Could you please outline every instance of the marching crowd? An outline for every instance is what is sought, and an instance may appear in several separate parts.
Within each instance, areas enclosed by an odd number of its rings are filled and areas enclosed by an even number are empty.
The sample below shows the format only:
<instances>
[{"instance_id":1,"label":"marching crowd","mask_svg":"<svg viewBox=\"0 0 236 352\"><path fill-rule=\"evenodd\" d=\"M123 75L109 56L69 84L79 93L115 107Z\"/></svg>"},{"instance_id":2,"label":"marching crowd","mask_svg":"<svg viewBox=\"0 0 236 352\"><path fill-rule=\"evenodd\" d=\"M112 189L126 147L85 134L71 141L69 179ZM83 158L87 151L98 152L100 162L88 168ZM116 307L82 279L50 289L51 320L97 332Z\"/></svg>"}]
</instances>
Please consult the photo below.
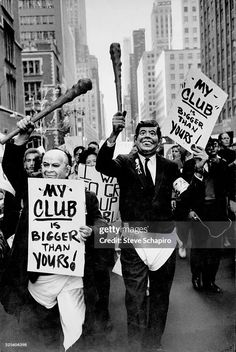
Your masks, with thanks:
<instances>
[{"instance_id":1,"label":"marching crowd","mask_svg":"<svg viewBox=\"0 0 236 352\"><path fill-rule=\"evenodd\" d=\"M164 332L169 304L169 297L175 271L176 251L182 259L186 257L186 248L191 244L190 261L193 290L222 294L224 289L215 284L223 247L234 247L236 204L236 150L230 135L226 132L221 133L217 139L210 138L205 149L192 145L193 154L189 153L179 145L173 145L168 158L164 157L161 143L162 137L158 123L154 120L140 121L136 127L133 148L125 154L113 157L117 138L125 127L125 113L116 113L113 117L111 134L100 148L98 142L90 142L88 147L78 146L74 149L73 157L63 149L57 148L47 151L42 155L34 148L27 149L27 143L34 128L29 118L25 118L18 122L20 132L13 140L6 144L2 164L3 170L15 191L15 195L0 189L0 199L3 206L0 226L0 301L7 313L15 315L20 323L24 325L24 320L32 319L32 328L50 342L60 341L60 331L63 331L63 346L67 352L90 350L92 344L96 352L96 340L101 332L106 334L114 328L109 314L110 268L116 259L115 248L94 248L94 239L98 234L100 227L108 227L109 223L101 215L98 200L93 192L85 190L86 208L86 223L79 227L80 240L85 242L85 265L83 278L79 277L54 274L45 274L27 271L28 235L28 178L79 179L78 168L80 163L90 166L95 166L97 171L112 177L116 177L120 188L119 211L121 223L127 227L148 228L148 234L140 230L138 237L168 238L171 242L170 246L154 246L150 247L120 244L119 248L123 279L126 291L125 300L129 351L155 352L164 350L161 339ZM14 238L11 249L7 241L13 234Z\"/></svg>"}]
</instances>

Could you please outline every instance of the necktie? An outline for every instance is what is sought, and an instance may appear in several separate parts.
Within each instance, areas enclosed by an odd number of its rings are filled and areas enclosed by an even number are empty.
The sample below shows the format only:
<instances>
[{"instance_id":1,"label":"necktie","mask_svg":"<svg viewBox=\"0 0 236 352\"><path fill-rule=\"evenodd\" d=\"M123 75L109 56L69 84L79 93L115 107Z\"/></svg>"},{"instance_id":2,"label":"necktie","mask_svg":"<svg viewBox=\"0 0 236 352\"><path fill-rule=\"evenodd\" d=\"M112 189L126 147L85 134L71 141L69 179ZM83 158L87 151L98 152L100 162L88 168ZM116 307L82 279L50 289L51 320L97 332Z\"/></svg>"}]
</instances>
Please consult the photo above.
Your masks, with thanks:
<instances>
[{"instance_id":1,"label":"necktie","mask_svg":"<svg viewBox=\"0 0 236 352\"><path fill-rule=\"evenodd\" d=\"M149 158L145 158L145 170L146 178L148 185L153 186L154 186L150 171L148 167L148 161L150 160Z\"/></svg>"}]
</instances>

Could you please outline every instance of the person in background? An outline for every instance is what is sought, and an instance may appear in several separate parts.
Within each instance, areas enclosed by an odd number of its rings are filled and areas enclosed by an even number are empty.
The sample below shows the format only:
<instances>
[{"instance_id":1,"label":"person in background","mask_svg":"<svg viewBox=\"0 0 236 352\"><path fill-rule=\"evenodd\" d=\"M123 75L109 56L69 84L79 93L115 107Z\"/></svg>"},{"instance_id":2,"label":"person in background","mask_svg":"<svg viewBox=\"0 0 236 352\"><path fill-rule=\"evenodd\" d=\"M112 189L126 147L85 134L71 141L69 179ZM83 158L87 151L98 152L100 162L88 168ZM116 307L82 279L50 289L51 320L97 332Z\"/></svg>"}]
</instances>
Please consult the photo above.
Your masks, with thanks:
<instances>
[{"instance_id":1,"label":"person in background","mask_svg":"<svg viewBox=\"0 0 236 352\"><path fill-rule=\"evenodd\" d=\"M74 163L71 169L71 172L69 178L72 179L77 179L78 175L78 166L81 161L80 162L81 155L85 149L85 147L81 146L77 146L76 148L75 146L73 153L74 159Z\"/></svg>"},{"instance_id":2,"label":"person in background","mask_svg":"<svg viewBox=\"0 0 236 352\"><path fill-rule=\"evenodd\" d=\"M178 236L180 240L179 242L178 240L178 254L181 259L185 259L187 255L187 251L186 250L188 237L190 230L189 222L187 222L185 218L184 220L186 221L180 221L176 222L176 227ZM184 165L186 152L185 149L181 148L180 145L173 145L171 148L171 153L173 162L177 164L180 173L182 173L183 167Z\"/></svg>"},{"instance_id":3,"label":"person in background","mask_svg":"<svg viewBox=\"0 0 236 352\"><path fill-rule=\"evenodd\" d=\"M99 144L95 141L91 141L88 145L88 150L90 148L95 150L96 153L98 153L99 149Z\"/></svg>"},{"instance_id":4,"label":"person in background","mask_svg":"<svg viewBox=\"0 0 236 352\"><path fill-rule=\"evenodd\" d=\"M222 159L224 159L228 165L232 163L236 158L236 153L234 150L230 149L232 143L230 135L226 132L222 132L224 133L219 134L218 139L220 147L220 151L219 149L218 154Z\"/></svg>"},{"instance_id":5,"label":"person in background","mask_svg":"<svg viewBox=\"0 0 236 352\"><path fill-rule=\"evenodd\" d=\"M41 166L42 156L38 149L34 148L30 148L25 151L23 162L24 164L24 169L28 176L29 177L41 177Z\"/></svg>"},{"instance_id":6,"label":"person in background","mask_svg":"<svg viewBox=\"0 0 236 352\"><path fill-rule=\"evenodd\" d=\"M229 134L230 133L224 132L218 136L219 144L220 149L218 151L218 155L224 160L225 160L229 168L235 162L236 158L236 151L232 149L231 148L232 143L232 139ZM229 181L231 185L235 180L232 170L233 170L233 167L229 169ZM228 235L229 234L225 234L224 239L224 246L226 247L230 247L231 245ZM234 217L234 216L231 212L231 208L229 205L229 212L230 212L232 216L232 221Z\"/></svg>"},{"instance_id":7,"label":"person in background","mask_svg":"<svg viewBox=\"0 0 236 352\"><path fill-rule=\"evenodd\" d=\"M18 193L17 191L14 197L10 192L6 192L4 200L4 213L2 221L2 230L5 238L7 239L11 237L15 232L18 222L20 214L22 208L23 190L21 187L18 187ZM37 148L27 148L24 154L23 160L24 176L27 177L41 177L41 166L42 156Z\"/></svg>"},{"instance_id":8,"label":"person in background","mask_svg":"<svg viewBox=\"0 0 236 352\"><path fill-rule=\"evenodd\" d=\"M221 256L221 250L223 243L223 233L229 228L230 224L228 217L227 207L228 185L228 172L227 163L217 155L218 141L210 138L206 147L206 153L203 149L202 165L197 165L198 159L196 156L185 163L182 174L186 181L192 184L193 177L195 181L190 191L185 191L177 204L177 213L181 215L181 211L191 219L192 231L191 229L192 239L192 246L190 256L190 262L193 288L198 291L206 290L206 292L221 293L222 290L215 282Z\"/></svg>"},{"instance_id":9,"label":"person in background","mask_svg":"<svg viewBox=\"0 0 236 352\"><path fill-rule=\"evenodd\" d=\"M95 166L96 164L97 157L97 153L94 148L90 148L89 146L89 148L84 150L84 151L81 155L81 163L84 164L88 166Z\"/></svg>"},{"instance_id":10,"label":"person in background","mask_svg":"<svg viewBox=\"0 0 236 352\"><path fill-rule=\"evenodd\" d=\"M112 330L112 324L110 319L109 306L110 279L109 268L109 264L114 253L112 249L104 248L94 248L94 254L93 252L94 260L94 265L95 281L96 287L98 294L98 301L96 305L96 312L97 326L99 331L103 331L108 332ZM81 155L81 164L91 167L95 167L97 158L97 154L95 150L89 147Z\"/></svg>"}]
</instances>

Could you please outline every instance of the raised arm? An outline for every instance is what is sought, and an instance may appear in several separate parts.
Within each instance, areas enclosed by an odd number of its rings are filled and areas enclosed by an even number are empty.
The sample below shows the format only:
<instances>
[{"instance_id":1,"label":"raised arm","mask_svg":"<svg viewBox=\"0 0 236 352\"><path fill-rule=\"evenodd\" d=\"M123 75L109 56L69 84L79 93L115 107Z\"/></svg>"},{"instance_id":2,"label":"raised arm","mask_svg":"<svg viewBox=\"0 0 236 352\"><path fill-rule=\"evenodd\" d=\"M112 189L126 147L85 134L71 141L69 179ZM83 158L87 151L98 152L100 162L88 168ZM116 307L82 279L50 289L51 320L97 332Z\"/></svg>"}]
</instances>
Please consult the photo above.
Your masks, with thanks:
<instances>
[{"instance_id":1,"label":"raised arm","mask_svg":"<svg viewBox=\"0 0 236 352\"><path fill-rule=\"evenodd\" d=\"M97 157L96 167L97 171L98 171L106 175L116 177L118 176L121 168L121 161L119 157L114 160L113 159L114 152L115 148L115 145L117 138L122 130L124 129L125 125L125 120L126 112L121 113L119 112L113 116L112 123L112 131L109 137L103 145L100 150Z\"/></svg>"}]
</instances>

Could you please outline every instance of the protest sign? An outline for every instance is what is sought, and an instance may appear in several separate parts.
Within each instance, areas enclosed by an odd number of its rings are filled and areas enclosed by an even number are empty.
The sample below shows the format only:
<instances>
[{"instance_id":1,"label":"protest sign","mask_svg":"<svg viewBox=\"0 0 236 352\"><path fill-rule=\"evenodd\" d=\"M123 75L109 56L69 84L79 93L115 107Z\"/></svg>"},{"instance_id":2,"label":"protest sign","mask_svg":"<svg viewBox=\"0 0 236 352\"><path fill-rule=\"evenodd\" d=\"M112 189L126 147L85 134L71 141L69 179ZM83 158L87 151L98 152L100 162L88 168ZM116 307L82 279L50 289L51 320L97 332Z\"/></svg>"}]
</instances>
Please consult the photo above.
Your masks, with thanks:
<instances>
[{"instance_id":1,"label":"protest sign","mask_svg":"<svg viewBox=\"0 0 236 352\"><path fill-rule=\"evenodd\" d=\"M99 208L103 216L108 222L112 222L116 221L118 217L119 203L119 186L116 178L114 177L107 176L96 171L95 167L83 165L84 164L79 164L78 172L79 176L84 182L87 189L94 192L98 198L99 204Z\"/></svg>"},{"instance_id":2,"label":"protest sign","mask_svg":"<svg viewBox=\"0 0 236 352\"><path fill-rule=\"evenodd\" d=\"M223 107L228 95L219 87L199 70L195 69L189 70L189 72L179 92L176 100L172 106L166 119L163 124L162 135L170 137L170 138L190 152L192 152L191 146L196 145L204 149L211 134L217 119Z\"/></svg>"},{"instance_id":3,"label":"protest sign","mask_svg":"<svg viewBox=\"0 0 236 352\"><path fill-rule=\"evenodd\" d=\"M85 190L83 181L79 180L51 179L46 179L28 178L29 196L29 212L28 265L28 271L77 276L83 276L84 270L84 242L80 240L79 231L79 227L85 224Z\"/></svg>"}]
</instances>

